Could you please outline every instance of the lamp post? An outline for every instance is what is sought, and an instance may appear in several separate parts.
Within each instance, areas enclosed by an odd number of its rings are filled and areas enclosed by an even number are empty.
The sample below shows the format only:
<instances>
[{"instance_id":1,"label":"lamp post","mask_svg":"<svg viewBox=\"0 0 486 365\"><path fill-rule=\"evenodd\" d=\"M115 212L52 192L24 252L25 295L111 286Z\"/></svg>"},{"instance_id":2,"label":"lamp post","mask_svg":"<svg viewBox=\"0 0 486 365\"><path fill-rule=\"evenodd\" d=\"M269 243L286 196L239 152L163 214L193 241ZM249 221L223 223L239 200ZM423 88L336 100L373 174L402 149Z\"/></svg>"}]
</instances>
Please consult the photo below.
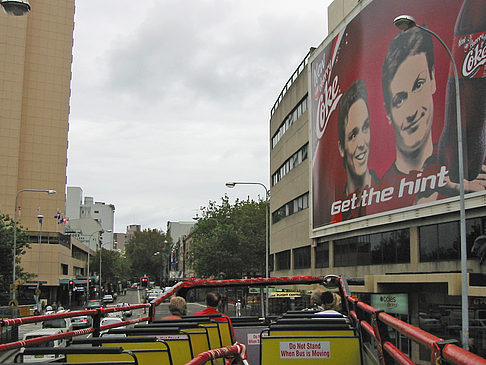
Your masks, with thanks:
<instances>
[{"instance_id":1,"label":"lamp post","mask_svg":"<svg viewBox=\"0 0 486 365\"><path fill-rule=\"evenodd\" d=\"M17 237L16 233L17 223L18 198L21 192L41 192L49 194L49 195L56 194L55 190L32 189L22 189L17 192L15 202L14 218L13 223L14 221L13 244L13 267L12 290L12 300L15 300L16 294L15 284L16 278L16 245Z\"/></svg>"},{"instance_id":2,"label":"lamp post","mask_svg":"<svg viewBox=\"0 0 486 365\"><path fill-rule=\"evenodd\" d=\"M43 215L39 214L38 213L37 219L38 217L39 225L39 230L38 245L39 243L38 250L38 264L37 283L36 292L35 294L37 310L40 310L39 299L40 301L40 272L41 252L41 243L42 245L41 236L43 219Z\"/></svg>"},{"instance_id":3,"label":"lamp post","mask_svg":"<svg viewBox=\"0 0 486 365\"><path fill-rule=\"evenodd\" d=\"M93 232L89 237L90 237L88 243L88 253L87 268L87 272L86 291L87 289L86 297L86 301L89 301L90 292L89 291L90 270L90 254L91 244L91 240L94 234L101 234L104 232L101 228L101 230ZM101 256L101 251L100 254Z\"/></svg>"},{"instance_id":4,"label":"lamp post","mask_svg":"<svg viewBox=\"0 0 486 365\"><path fill-rule=\"evenodd\" d=\"M265 246L265 277L269 279L269 191L267 187L263 183L257 182L227 182L225 185L229 188L233 188L237 185L258 185L262 186L265 190L266 214L266 228L265 241L266 239ZM266 298L266 315L268 315L268 291L267 289Z\"/></svg>"},{"instance_id":5,"label":"lamp post","mask_svg":"<svg viewBox=\"0 0 486 365\"><path fill-rule=\"evenodd\" d=\"M451 52L442 39L434 32L422 26L418 25L413 17L408 15L402 15L394 18L394 23L400 30L405 31L411 28L416 27L430 34L438 40L446 51L451 61L454 74L456 103L456 112L458 155L458 167L460 191L460 234L461 256L461 267L462 289L461 293L462 311L462 347L467 350L469 347L469 320L468 297L467 262L466 222L464 191L464 170L461 115L460 100L459 79L456 65Z\"/></svg>"},{"instance_id":6,"label":"lamp post","mask_svg":"<svg viewBox=\"0 0 486 365\"><path fill-rule=\"evenodd\" d=\"M100 240L99 248L100 246L99 255L100 253L99 264L99 287L100 291L99 296L100 294L100 300L102 297L101 298L102 291L101 293L102 289L101 278L102 278L101 274L102 266L102 243ZM111 230L106 230L108 231L103 231L103 233L105 232L110 233L113 231Z\"/></svg>"},{"instance_id":7,"label":"lamp post","mask_svg":"<svg viewBox=\"0 0 486 365\"><path fill-rule=\"evenodd\" d=\"M2 5L4 12L8 14L8 15L21 16L27 14L31 9L31 7L28 1L29 0L0 0L0 5Z\"/></svg>"}]
</instances>

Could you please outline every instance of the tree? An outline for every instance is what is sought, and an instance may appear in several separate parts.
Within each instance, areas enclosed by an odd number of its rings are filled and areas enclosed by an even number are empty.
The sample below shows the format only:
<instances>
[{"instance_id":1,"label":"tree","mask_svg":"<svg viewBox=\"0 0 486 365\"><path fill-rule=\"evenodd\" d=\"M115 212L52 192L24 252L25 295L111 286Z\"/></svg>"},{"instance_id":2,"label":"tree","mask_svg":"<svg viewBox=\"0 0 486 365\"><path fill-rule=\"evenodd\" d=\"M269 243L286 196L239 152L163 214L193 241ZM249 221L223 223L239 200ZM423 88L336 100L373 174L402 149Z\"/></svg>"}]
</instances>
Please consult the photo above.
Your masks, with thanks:
<instances>
[{"instance_id":1,"label":"tree","mask_svg":"<svg viewBox=\"0 0 486 365\"><path fill-rule=\"evenodd\" d=\"M202 216L195 226L192 234L193 240L189 250L189 258L196 273L199 277L232 278L240 278L247 275L254 276L258 274L262 275L265 271L265 213L266 205L265 201L254 201L249 199L244 201L236 200L235 204L231 205L227 196L221 199L220 205L210 201L208 206L202 208Z\"/></svg>"},{"instance_id":2,"label":"tree","mask_svg":"<svg viewBox=\"0 0 486 365\"><path fill-rule=\"evenodd\" d=\"M163 231L155 229L148 229L141 232L135 232L134 236L129 241L125 247L125 252L130 264L132 276L140 277L146 275L154 279L165 276L168 267L169 253L171 245L171 239Z\"/></svg>"},{"instance_id":3,"label":"tree","mask_svg":"<svg viewBox=\"0 0 486 365\"><path fill-rule=\"evenodd\" d=\"M4 263L3 265L0 265L0 288L2 296L2 302L9 299L9 289L12 282L13 240L14 224L13 219L8 216L9 215L0 214L0 254ZM16 252L16 279L21 282L31 278L33 275L24 271L20 264L21 259L20 257L26 253L26 249L31 248L27 240L27 236L21 225L17 224L16 229L16 241L17 245Z\"/></svg>"},{"instance_id":4,"label":"tree","mask_svg":"<svg viewBox=\"0 0 486 365\"><path fill-rule=\"evenodd\" d=\"M96 255L90 257L90 268L94 268L95 273L99 267L100 257L101 253L102 275L102 281L105 283L109 283L116 285L120 281L126 281L130 279L129 263L127 258L117 251L111 250L101 249L101 251L97 251Z\"/></svg>"}]
</instances>

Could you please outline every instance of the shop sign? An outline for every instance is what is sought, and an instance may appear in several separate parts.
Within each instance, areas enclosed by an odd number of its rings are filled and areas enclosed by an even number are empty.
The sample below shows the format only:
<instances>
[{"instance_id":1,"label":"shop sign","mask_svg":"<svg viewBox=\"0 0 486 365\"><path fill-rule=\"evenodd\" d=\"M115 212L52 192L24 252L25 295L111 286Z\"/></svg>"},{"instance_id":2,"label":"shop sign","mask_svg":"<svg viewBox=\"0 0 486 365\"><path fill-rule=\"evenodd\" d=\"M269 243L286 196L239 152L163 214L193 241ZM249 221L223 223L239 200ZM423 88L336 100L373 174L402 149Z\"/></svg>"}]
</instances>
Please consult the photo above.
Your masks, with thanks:
<instances>
[{"instance_id":1,"label":"shop sign","mask_svg":"<svg viewBox=\"0 0 486 365\"><path fill-rule=\"evenodd\" d=\"M408 294L404 293L400 294L371 294L371 306L389 313L400 314L408 315Z\"/></svg>"}]
</instances>

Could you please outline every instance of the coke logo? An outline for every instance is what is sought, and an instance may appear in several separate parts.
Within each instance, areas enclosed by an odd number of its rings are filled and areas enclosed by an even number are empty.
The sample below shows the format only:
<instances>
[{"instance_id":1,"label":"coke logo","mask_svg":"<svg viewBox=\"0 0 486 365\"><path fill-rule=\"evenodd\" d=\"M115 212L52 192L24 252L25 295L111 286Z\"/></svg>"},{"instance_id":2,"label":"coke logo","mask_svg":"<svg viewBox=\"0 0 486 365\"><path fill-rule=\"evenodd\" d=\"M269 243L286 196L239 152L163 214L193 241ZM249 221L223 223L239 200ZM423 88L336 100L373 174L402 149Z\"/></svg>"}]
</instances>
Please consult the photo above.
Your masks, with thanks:
<instances>
[{"instance_id":1,"label":"coke logo","mask_svg":"<svg viewBox=\"0 0 486 365\"><path fill-rule=\"evenodd\" d=\"M340 89L338 82L338 76L336 75L333 81L330 85L327 80L323 85L322 92L319 97L317 108L316 123L316 128L317 138L320 139L323 135L329 121L330 117L332 113L337 107L339 101L343 95Z\"/></svg>"},{"instance_id":2,"label":"coke logo","mask_svg":"<svg viewBox=\"0 0 486 365\"><path fill-rule=\"evenodd\" d=\"M462 75L466 77L472 77L478 70L482 66L486 65L486 42L482 42L481 47L478 42L475 47L470 49L467 53L464 60L462 67Z\"/></svg>"}]
</instances>

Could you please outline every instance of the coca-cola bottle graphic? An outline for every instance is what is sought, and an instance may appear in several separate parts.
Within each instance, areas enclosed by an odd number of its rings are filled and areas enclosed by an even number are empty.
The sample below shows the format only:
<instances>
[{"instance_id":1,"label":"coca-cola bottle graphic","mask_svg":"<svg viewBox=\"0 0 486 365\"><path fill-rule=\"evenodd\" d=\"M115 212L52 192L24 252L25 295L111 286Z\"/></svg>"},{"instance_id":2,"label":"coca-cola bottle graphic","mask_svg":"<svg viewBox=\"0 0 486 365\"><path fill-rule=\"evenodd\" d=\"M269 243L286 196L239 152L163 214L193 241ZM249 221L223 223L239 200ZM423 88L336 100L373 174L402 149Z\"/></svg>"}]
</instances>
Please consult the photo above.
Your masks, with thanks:
<instances>
[{"instance_id":1,"label":"coca-cola bottle graphic","mask_svg":"<svg viewBox=\"0 0 486 365\"><path fill-rule=\"evenodd\" d=\"M480 172L485 159L486 151L486 20L486 0L465 0L459 13L455 26L454 38L452 53L458 70L461 106L462 131L464 162L464 177L468 180L474 180ZM446 93L445 118L444 126L439 143L439 161L448 167L450 179L457 183L459 179L457 144L457 131L454 75L451 64Z\"/></svg>"}]
</instances>

